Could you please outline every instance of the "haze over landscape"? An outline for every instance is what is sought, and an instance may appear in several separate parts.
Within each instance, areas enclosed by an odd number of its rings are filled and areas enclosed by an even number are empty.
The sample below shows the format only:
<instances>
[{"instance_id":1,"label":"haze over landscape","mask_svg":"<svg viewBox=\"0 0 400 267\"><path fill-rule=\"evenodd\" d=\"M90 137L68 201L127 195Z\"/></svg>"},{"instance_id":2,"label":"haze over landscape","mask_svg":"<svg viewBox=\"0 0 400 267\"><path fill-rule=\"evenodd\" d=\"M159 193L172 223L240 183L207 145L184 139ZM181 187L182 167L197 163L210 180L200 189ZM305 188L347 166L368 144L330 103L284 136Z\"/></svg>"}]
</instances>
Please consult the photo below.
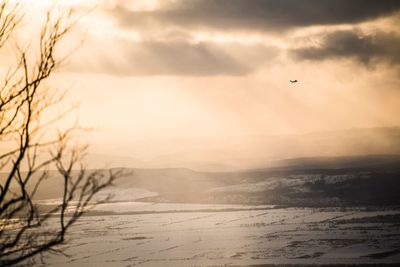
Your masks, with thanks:
<instances>
[{"instance_id":1,"label":"haze over landscape","mask_svg":"<svg viewBox=\"0 0 400 267\"><path fill-rule=\"evenodd\" d=\"M72 9L71 18L77 21L58 47L57 55L71 54L66 63L45 82L50 92L66 92L66 96L43 115L45 120L74 107L63 119L55 122L56 129L66 129L75 123L91 129L67 141L90 144L84 164L70 169L71 173L79 177L79 166L85 166L88 175L95 173L105 178L110 171L122 171L123 175L99 192L94 199L104 201L86 212L71 230L71 237L60 249L70 257L49 254L46 259L51 266L284 266L301 266L335 264L339 266L362 266L366 264L400 264L400 115L400 0L356 0L117 0L35 1L18 1L25 16L21 34L14 38L24 44L35 46L32 36L36 37L50 7L55 15ZM57 206L66 184L59 164L47 165L50 179L42 184L34 198L41 213ZM0 74L6 73L16 51L6 46L1 51ZM0 142L0 150L9 150L14 141ZM0 177L7 177L6 168L0 164ZM31 179L38 182L43 172L37 171ZM48 131L43 137L53 137L53 131ZM37 261L34 266L47 266Z\"/></svg>"}]
</instances>

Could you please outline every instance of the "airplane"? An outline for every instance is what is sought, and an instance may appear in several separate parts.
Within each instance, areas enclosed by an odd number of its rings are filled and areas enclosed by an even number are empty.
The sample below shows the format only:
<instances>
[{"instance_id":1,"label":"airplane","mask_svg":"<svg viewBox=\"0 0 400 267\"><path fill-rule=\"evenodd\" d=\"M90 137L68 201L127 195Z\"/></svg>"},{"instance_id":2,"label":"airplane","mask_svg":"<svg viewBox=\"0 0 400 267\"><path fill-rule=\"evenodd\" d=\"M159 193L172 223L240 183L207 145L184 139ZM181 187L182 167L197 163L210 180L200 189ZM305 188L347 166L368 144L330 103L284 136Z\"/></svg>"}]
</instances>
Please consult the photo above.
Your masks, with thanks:
<instances>
[{"instance_id":1,"label":"airplane","mask_svg":"<svg viewBox=\"0 0 400 267\"><path fill-rule=\"evenodd\" d=\"M297 80L290 80L291 83L297 83L299 81Z\"/></svg>"}]
</instances>

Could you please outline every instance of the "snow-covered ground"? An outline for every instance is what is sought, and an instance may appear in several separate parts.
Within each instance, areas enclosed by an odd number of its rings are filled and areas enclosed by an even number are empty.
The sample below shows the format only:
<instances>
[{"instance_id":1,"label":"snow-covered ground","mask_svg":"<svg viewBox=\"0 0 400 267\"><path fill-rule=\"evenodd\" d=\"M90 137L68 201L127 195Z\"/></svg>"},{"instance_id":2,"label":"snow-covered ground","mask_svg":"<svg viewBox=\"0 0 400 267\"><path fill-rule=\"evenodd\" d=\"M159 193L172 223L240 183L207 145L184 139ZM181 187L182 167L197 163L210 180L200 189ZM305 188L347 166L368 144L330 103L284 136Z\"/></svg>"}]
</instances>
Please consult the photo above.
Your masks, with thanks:
<instances>
[{"instance_id":1,"label":"snow-covered ground","mask_svg":"<svg viewBox=\"0 0 400 267\"><path fill-rule=\"evenodd\" d=\"M84 216L71 230L68 241L62 248L63 252L71 256L51 255L46 258L46 263L50 266L215 266L271 264L277 264L388 263L400 263L400 234L399 209L369 210L361 208L325 208L321 209L305 208L275 208L269 206L217 205L208 205L124 202L99 205L95 210L102 211L115 211L116 215L106 216Z\"/></svg>"}]
</instances>

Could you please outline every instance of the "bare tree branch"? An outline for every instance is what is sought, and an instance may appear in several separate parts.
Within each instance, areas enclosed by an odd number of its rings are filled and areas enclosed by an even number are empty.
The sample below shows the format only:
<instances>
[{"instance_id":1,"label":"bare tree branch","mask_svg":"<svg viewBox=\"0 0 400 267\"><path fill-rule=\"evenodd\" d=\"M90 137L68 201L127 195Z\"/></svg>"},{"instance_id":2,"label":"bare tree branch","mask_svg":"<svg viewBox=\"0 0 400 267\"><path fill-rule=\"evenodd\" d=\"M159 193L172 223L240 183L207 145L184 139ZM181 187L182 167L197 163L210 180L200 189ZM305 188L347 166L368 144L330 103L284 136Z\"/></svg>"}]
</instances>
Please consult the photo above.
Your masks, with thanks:
<instances>
[{"instance_id":1,"label":"bare tree branch","mask_svg":"<svg viewBox=\"0 0 400 267\"><path fill-rule=\"evenodd\" d=\"M122 175L122 171L88 171L82 163L88 146L71 146L74 135L80 128L75 126L60 132L52 138L47 134L54 129L54 124L69 111L56 115L50 120L44 121L43 114L51 107L63 101L64 93L53 95L43 84L65 60L56 56L57 47L75 23L71 18L71 13L62 14L57 17L50 11L47 15L39 37L39 46L36 61L31 55L31 47L24 49L15 46L17 58L15 66L11 66L0 82L0 141L11 145L9 151L0 151L0 266L7 266L31 260L45 252L62 253L56 247L64 241L69 228L92 206L94 195L111 184L118 176ZM23 18L18 4L12 4L3 0L0 4L0 50L10 39L11 35L15 34ZM61 202L42 212L36 198L42 185L50 181L57 179L62 186ZM47 170L51 168L56 169L58 176L50 175Z\"/></svg>"}]
</instances>

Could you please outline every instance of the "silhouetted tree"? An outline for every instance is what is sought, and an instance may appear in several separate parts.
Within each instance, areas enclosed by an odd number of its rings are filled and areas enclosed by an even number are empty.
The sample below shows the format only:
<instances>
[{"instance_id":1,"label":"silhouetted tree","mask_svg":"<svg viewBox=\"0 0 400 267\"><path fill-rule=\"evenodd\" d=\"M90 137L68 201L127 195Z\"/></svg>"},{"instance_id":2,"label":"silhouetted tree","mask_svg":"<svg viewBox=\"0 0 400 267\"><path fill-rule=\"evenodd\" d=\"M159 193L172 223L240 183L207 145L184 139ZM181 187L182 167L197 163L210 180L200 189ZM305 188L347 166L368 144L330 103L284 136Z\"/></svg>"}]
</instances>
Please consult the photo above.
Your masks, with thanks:
<instances>
[{"instance_id":1,"label":"silhouetted tree","mask_svg":"<svg viewBox=\"0 0 400 267\"><path fill-rule=\"evenodd\" d=\"M51 76L64 60L56 57L55 52L59 43L70 30L73 25L70 13L60 14L49 11L42 27L39 40L38 50L33 59L30 53L34 46L23 49L17 45L12 37L19 29L23 17L19 5L4 1L0 5L0 52L4 51L6 45L12 46L17 58L16 64L7 69L0 81L0 267L32 260L46 251L57 251L57 245L62 243L68 230L94 201L93 196L102 189L111 184L119 174L111 172L87 171L82 163L87 146L71 145L74 134L79 129L75 126L59 132L55 135L48 134L55 128L54 123L63 116L62 113L44 122L43 115L49 108L63 100L63 94L54 94L44 85L44 81ZM44 211L40 210L35 197L43 184L48 183L52 179L61 179L62 188L59 203ZM49 175L49 169L56 169L59 174L54 177Z\"/></svg>"}]
</instances>

